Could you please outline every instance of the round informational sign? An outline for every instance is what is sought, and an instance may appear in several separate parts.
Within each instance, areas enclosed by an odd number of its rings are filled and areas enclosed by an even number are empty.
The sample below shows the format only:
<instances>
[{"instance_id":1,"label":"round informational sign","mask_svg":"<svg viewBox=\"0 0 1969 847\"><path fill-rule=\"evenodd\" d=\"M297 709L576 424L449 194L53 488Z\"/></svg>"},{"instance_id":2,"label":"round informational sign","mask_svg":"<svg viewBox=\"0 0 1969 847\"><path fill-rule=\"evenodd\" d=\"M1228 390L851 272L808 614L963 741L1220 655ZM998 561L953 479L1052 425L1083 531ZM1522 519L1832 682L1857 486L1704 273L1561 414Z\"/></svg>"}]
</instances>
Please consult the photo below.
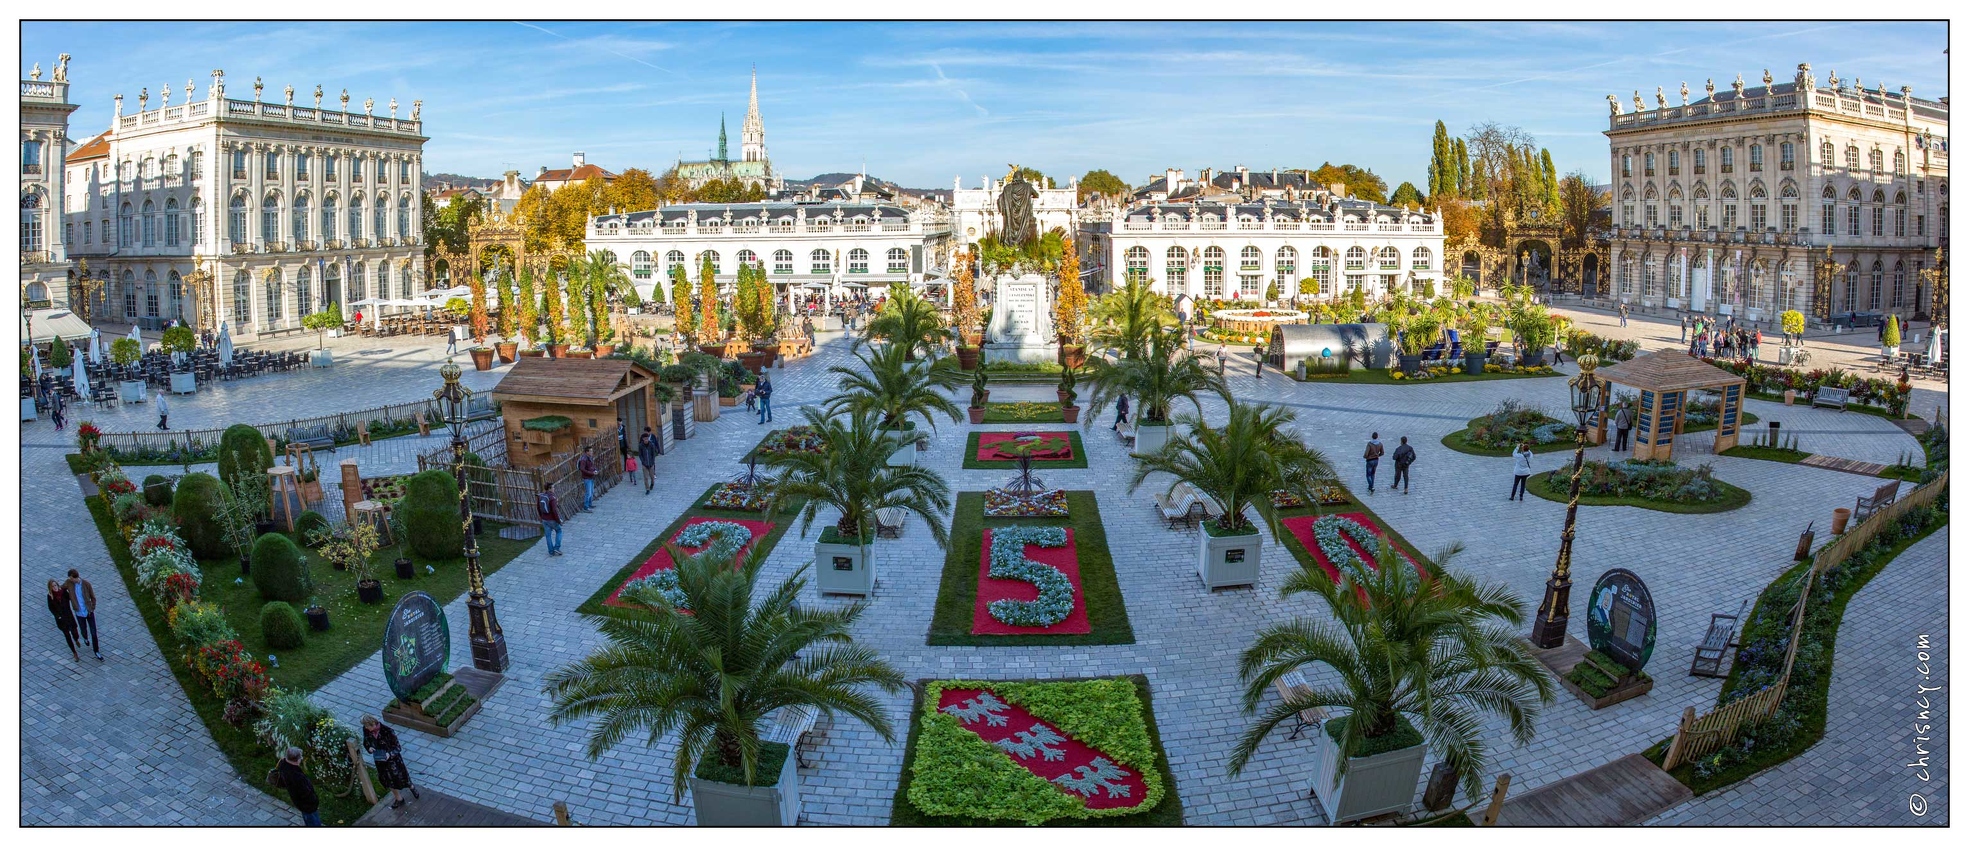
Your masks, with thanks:
<instances>
[{"instance_id":1,"label":"round informational sign","mask_svg":"<svg viewBox=\"0 0 1969 847\"><path fill-rule=\"evenodd\" d=\"M441 606L424 591L413 591L403 596L395 606L387 622L382 653L385 676L392 693L400 700L407 702L423 686L448 668L450 641L447 621Z\"/></svg>"},{"instance_id":2,"label":"round informational sign","mask_svg":"<svg viewBox=\"0 0 1969 847\"><path fill-rule=\"evenodd\" d=\"M1588 640L1592 648L1606 655L1633 671L1640 671L1649 659L1656 640L1656 612L1648 591L1638 576L1626 569L1614 568L1604 573L1595 584L1589 596L1587 628Z\"/></svg>"}]
</instances>

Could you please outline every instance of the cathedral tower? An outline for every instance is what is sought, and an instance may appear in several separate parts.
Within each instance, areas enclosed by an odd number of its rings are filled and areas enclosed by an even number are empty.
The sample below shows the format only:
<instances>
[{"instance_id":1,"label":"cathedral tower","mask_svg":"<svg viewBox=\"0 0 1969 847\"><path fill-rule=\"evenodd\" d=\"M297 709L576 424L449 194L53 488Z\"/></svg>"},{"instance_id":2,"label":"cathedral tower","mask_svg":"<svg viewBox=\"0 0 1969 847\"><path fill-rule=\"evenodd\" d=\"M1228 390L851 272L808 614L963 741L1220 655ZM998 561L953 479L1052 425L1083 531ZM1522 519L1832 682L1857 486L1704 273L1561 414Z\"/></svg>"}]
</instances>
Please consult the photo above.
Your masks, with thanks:
<instances>
[{"instance_id":1,"label":"cathedral tower","mask_svg":"<svg viewBox=\"0 0 1969 847\"><path fill-rule=\"evenodd\" d=\"M757 90L756 65L752 72L750 97L748 109L741 131L742 161L767 161L763 124L759 109Z\"/></svg>"}]
</instances>

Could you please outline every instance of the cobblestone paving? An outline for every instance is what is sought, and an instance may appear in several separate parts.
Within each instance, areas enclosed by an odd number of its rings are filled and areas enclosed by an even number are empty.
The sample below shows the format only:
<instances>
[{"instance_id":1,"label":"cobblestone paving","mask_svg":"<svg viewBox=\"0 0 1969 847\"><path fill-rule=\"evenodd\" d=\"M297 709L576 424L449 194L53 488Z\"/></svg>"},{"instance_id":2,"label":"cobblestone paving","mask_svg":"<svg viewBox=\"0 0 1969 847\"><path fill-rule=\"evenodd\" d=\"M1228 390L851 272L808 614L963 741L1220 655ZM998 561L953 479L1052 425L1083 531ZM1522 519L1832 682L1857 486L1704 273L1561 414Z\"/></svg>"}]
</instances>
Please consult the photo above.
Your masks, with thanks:
<instances>
[{"instance_id":1,"label":"cobblestone paving","mask_svg":"<svg viewBox=\"0 0 1969 847\"><path fill-rule=\"evenodd\" d=\"M1948 825L1948 635L1947 576L1948 528L1944 527L1906 551L1851 599L1836 643L1825 736L1802 754L1734 786L1695 799L1654 819L1655 824L1821 826Z\"/></svg>"},{"instance_id":2,"label":"cobblestone paving","mask_svg":"<svg viewBox=\"0 0 1969 847\"><path fill-rule=\"evenodd\" d=\"M1288 551L1268 545L1259 588L1205 593L1194 576L1195 531L1166 529L1152 510L1149 487L1128 493L1126 452L1105 430L1106 417L1087 431L1089 469L1050 472L1049 484L1097 493L1137 644L1093 647L925 647L943 557L918 519L874 549L880 585L857 632L910 678L1016 678L1143 673L1152 683L1158 721L1190 824L1290 824L1322 822L1323 813L1306 795L1312 745L1275 734L1239 778L1227 775L1224 762L1247 721L1235 672L1236 655L1262 625L1317 612L1313 601L1276 595L1293 561ZM550 560L536 547L488 579L513 655L507 683L460 735L448 740L406 735L410 765L422 781L464 799L531 815L564 798L579 821L595 824L688 824L690 806L671 802L669 741L627 743L594 762L584 756L585 726L547 726L540 681L555 668L585 656L601 643L593 625L572 611L712 482L739 472L736 460L765 431L738 409L658 461L658 494L619 489L568 525L565 557ZM1701 454L1698 435L1677 451L1686 460L1714 460L1718 476L1755 492L1751 505L1722 515L1675 515L1619 506L1582 509L1574 556L1582 583L1615 565L1637 570L1648 582L1662 614L1656 691L1647 697L1596 714L1569 697L1546 708L1533 743L1515 748L1502 725L1490 727L1495 770L1512 772L1517 789L1527 790L1646 747L1670 731L1684 706L1713 700L1719 683L1676 674L1714 611L1733 609L1783 568L1804 520L1850 503L1867 481L1835 472ZM1466 456L1440 447L1439 439L1508 396L1560 408L1566 395L1563 379L1411 386L1299 385L1273 371L1257 382L1245 362L1231 366L1231 383L1238 396L1280 403L1300 414L1300 433L1331 456L1351 486L1362 490L1357 452L1371 429L1391 444L1406 434L1420 453L1413 495L1379 494L1369 502L1389 524L1427 552L1456 541L1466 545L1458 565L1507 585L1534 606L1555 555L1565 506L1537 499L1508 504L1495 496L1510 486L1510 459ZM885 823L901 763L909 700L901 694L887 699L899 739L889 744L859 725L838 723L826 732L816 769L803 771L806 818L821 825ZM778 425L798 421L797 407L833 393L825 367L847 355L839 337L823 335L822 351L775 374ZM346 720L379 709L390 697L373 659L330 683L318 696ZM960 454L967 427L942 422L921 462L946 475L955 490L980 490L1003 482L1005 471L963 471ZM1863 455L1895 455L1915 441L1878 418L1836 415L1837 433ZM426 395L436 380L429 354L403 375L364 377L365 406ZM810 562L812 538L789 532L769 559L764 578L774 582ZM349 406L315 389L279 398L284 415L320 414ZM450 605L456 658L469 656L463 599ZM29 509L59 509L74 495L42 480L49 492ZM1546 454L1537 467L1556 468L1567 457ZM1586 591L1578 591L1574 616L1583 621ZM809 590L808 603L842 603ZM89 746L55 738L56 751ZM481 387L498 376L466 372ZM1220 420L1223 406L1207 402L1205 412Z\"/></svg>"}]
</instances>

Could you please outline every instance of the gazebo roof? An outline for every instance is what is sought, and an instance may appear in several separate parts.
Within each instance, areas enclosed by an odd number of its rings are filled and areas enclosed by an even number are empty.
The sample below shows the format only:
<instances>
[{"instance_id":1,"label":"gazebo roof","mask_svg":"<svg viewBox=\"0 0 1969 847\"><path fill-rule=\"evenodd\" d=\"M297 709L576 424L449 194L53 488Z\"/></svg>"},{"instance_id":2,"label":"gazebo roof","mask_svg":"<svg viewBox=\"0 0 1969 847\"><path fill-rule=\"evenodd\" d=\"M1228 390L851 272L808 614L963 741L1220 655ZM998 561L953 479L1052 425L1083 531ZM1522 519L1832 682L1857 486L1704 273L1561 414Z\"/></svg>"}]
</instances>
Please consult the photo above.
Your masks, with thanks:
<instances>
[{"instance_id":1,"label":"gazebo roof","mask_svg":"<svg viewBox=\"0 0 1969 847\"><path fill-rule=\"evenodd\" d=\"M625 393L653 382L655 375L631 361L619 359L570 359L535 357L521 357L493 390L494 397L499 400L576 405L606 405Z\"/></svg>"},{"instance_id":2,"label":"gazebo roof","mask_svg":"<svg viewBox=\"0 0 1969 847\"><path fill-rule=\"evenodd\" d=\"M1599 368L1596 374L1606 380L1640 389L1667 392L1721 387L1744 382L1742 377L1690 356L1678 350L1669 349L1640 355L1629 361Z\"/></svg>"}]
</instances>

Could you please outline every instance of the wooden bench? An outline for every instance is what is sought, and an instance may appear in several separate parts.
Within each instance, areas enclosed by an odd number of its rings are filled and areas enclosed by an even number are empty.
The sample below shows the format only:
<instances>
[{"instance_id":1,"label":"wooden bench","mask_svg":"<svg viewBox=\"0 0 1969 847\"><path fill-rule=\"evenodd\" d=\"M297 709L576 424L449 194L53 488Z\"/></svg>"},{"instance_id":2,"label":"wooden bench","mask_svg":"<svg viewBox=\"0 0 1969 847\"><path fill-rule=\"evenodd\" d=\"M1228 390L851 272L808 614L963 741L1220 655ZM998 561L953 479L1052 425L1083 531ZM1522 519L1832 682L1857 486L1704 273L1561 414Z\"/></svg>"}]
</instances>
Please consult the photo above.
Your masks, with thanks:
<instances>
[{"instance_id":1,"label":"wooden bench","mask_svg":"<svg viewBox=\"0 0 1969 847\"><path fill-rule=\"evenodd\" d=\"M335 451L335 440L328 425L324 424L310 427L295 427L288 430L285 437L287 443L302 445L315 449L326 449L331 452Z\"/></svg>"},{"instance_id":2,"label":"wooden bench","mask_svg":"<svg viewBox=\"0 0 1969 847\"><path fill-rule=\"evenodd\" d=\"M1829 387L1820 387L1813 395L1811 406L1824 406L1837 409L1843 412L1850 399L1850 393L1848 389Z\"/></svg>"},{"instance_id":3,"label":"wooden bench","mask_svg":"<svg viewBox=\"0 0 1969 847\"><path fill-rule=\"evenodd\" d=\"M1696 648L1689 674L1695 676L1722 678L1727 676L1722 663L1729 650L1738 646L1734 640L1735 631L1745 608L1741 603L1739 611L1734 615L1714 613L1702 641Z\"/></svg>"},{"instance_id":4,"label":"wooden bench","mask_svg":"<svg viewBox=\"0 0 1969 847\"><path fill-rule=\"evenodd\" d=\"M1863 523L1875 512L1891 504L1895 501L1900 483L1897 479L1885 483L1878 487L1872 495L1858 497L1853 512L1852 520L1854 524Z\"/></svg>"},{"instance_id":5,"label":"wooden bench","mask_svg":"<svg viewBox=\"0 0 1969 847\"><path fill-rule=\"evenodd\" d=\"M877 537L899 538L905 517L903 508L898 507L891 507L876 510L874 514L876 533Z\"/></svg>"},{"instance_id":6,"label":"wooden bench","mask_svg":"<svg viewBox=\"0 0 1969 847\"><path fill-rule=\"evenodd\" d=\"M1125 445L1132 447L1135 442L1136 433L1134 425L1130 422L1123 421L1117 424L1114 429L1119 440Z\"/></svg>"},{"instance_id":7,"label":"wooden bench","mask_svg":"<svg viewBox=\"0 0 1969 847\"><path fill-rule=\"evenodd\" d=\"M773 726L761 736L761 740L782 743L793 748L797 763L801 767L812 768L811 758L818 749L818 734L814 733L819 715L818 710L810 706L793 706L780 708L775 712Z\"/></svg>"},{"instance_id":8,"label":"wooden bench","mask_svg":"<svg viewBox=\"0 0 1969 847\"><path fill-rule=\"evenodd\" d=\"M1327 717L1327 710L1321 706L1300 710L1294 714L1294 725L1288 736L1288 740L1297 740L1306 729L1318 729ZM1289 700L1296 694L1311 691L1301 672L1291 671L1274 680L1273 687L1282 699Z\"/></svg>"},{"instance_id":9,"label":"wooden bench","mask_svg":"<svg viewBox=\"0 0 1969 847\"><path fill-rule=\"evenodd\" d=\"M1193 525L1203 511L1203 507L1195 493L1185 484L1179 484L1166 492L1154 495L1155 504L1159 512L1173 529L1179 520Z\"/></svg>"}]
</instances>

